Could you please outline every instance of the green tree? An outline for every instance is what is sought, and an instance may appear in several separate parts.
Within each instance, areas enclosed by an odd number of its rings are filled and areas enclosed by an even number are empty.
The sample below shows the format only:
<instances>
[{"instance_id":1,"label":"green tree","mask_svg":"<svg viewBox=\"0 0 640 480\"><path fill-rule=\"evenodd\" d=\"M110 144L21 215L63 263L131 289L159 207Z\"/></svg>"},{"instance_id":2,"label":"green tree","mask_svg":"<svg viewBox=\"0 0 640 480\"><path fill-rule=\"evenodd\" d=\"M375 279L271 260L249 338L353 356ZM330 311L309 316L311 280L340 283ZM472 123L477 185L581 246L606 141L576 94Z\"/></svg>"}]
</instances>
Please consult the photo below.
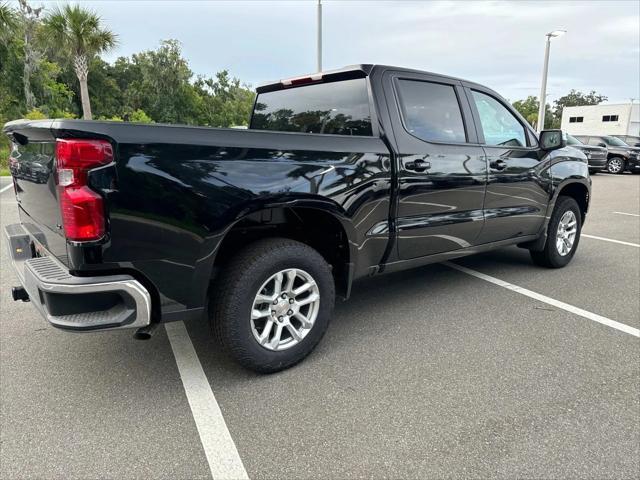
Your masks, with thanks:
<instances>
[{"instance_id":1,"label":"green tree","mask_svg":"<svg viewBox=\"0 0 640 480\"><path fill-rule=\"evenodd\" d=\"M30 110L34 109L36 105L36 99L31 86L32 77L38 68L42 55L41 51L38 44L38 37L41 27L41 21L40 16L44 7L35 8L31 7L26 0L19 0L20 14L19 30L22 35L23 45L23 85L26 108Z\"/></svg>"},{"instance_id":2,"label":"green tree","mask_svg":"<svg viewBox=\"0 0 640 480\"><path fill-rule=\"evenodd\" d=\"M4 43L8 41L17 31L18 27L18 17L15 11L9 4L5 3L0 3L0 43Z\"/></svg>"},{"instance_id":3,"label":"green tree","mask_svg":"<svg viewBox=\"0 0 640 480\"><path fill-rule=\"evenodd\" d=\"M57 8L45 18L45 35L59 54L71 59L74 71L79 81L83 118L91 120L92 116L87 79L90 62L96 55L107 51L114 47L117 42L115 34L102 26L100 16L77 5L67 5L61 8Z\"/></svg>"},{"instance_id":4,"label":"green tree","mask_svg":"<svg viewBox=\"0 0 640 480\"><path fill-rule=\"evenodd\" d=\"M255 96L248 85L243 85L238 78L231 78L227 69L217 73L215 79L201 77L195 82L195 86L201 99L199 119L199 124L217 127L242 126L247 125L253 106Z\"/></svg>"},{"instance_id":5,"label":"green tree","mask_svg":"<svg viewBox=\"0 0 640 480\"><path fill-rule=\"evenodd\" d=\"M124 58L118 59L115 66L123 81L121 87L125 93L125 98L128 106L133 110L142 109L154 120L165 123L198 124L197 108L200 100L190 80L193 75L186 60L182 57L180 45L177 40L167 40L162 42L160 47L156 50L151 50L132 55L131 60Z\"/></svg>"},{"instance_id":6,"label":"green tree","mask_svg":"<svg viewBox=\"0 0 640 480\"><path fill-rule=\"evenodd\" d=\"M518 100L512 103L513 107L522 115L533 128L536 128L538 119L539 102L537 97L533 96L529 96L523 100ZM545 111L545 123L544 128L548 129L551 128L556 128L556 120L550 107L547 103Z\"/></svg>"},{"instance_id":7,"label":"green tree","mask_svg":"<svg viewBox=\"0 0 640 480\"><path fill-rule=\"evenodd\" d=\"M581 92L574 89L572 89L568 94L561 97L554 101L554 116L559 126L561 120L564 107L593 105L597 105L609 99L608 97L599 94L594 91L592 91L587 94Z\"/></svg>"}]
</instances>

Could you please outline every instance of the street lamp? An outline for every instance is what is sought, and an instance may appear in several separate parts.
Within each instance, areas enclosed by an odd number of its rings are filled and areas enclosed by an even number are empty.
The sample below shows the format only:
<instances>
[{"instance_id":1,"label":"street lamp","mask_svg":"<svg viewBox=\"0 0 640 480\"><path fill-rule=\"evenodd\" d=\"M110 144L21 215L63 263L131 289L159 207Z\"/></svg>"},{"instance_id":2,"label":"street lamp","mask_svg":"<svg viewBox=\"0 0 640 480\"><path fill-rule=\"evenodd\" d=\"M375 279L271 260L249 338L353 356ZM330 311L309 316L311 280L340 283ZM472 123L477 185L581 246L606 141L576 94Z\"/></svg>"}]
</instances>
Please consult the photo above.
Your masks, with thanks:
<instances>
[{"instance_id":1,"label":"street lamp","mask_svg":"<svg viewBox=\"0 0 640 480\"><path fill-rule=\"evenodd\" d=\"M544 121L546 106L546 88L548 71L549 55L551 38L559 37L565 34L567 30L555 30L546 34L546 44L542 79L541 90L539 101L539 107L537 131L540 132L544 129Z\"/></svg>"},{"instance_id":2,"label":"street lamp","mask_svg":"<svg viewBox=\"0 0 640 480\"><path fill-rule=\"evenodd\" d=\"M318 0L317 9L317 71L320 72L322 71L322 0Z\"/></svg>"}]
</instances>

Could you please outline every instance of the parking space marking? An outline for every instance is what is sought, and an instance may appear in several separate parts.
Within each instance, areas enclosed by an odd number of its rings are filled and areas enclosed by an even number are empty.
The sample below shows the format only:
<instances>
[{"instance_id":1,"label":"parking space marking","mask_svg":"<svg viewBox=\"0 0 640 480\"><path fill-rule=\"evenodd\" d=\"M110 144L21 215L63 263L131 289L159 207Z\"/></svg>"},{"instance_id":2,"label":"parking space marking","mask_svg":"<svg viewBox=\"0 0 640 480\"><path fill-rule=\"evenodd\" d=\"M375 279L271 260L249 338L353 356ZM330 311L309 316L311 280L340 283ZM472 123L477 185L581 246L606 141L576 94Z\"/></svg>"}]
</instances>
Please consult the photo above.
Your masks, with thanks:
<instances>
[{"instance_id":1,"label":"parking space marking","mask_svg":"<svg viewBox=\"0 0 640 480\"><path fill-rule=\"evenodd\" d=\"M639 244L628 242L612 239L581 233L581 237L583 237L600 240L630 246L638 248L640 248L640 244Z\"/></svg>"},{"instance_id":2,"label":"parking space marking","mask_svg":"<svg viewBox=\"0 0 640 480\"><path fill-rule=\"evenodd\" d=\"M613 213L616 214L630 216L636 217L640 217L640 215L639 214L635 214L631 213L623 212L614 211Z\"/></svg>"},{"instance_id":3,"label":"parking space marking","mask_svg":"<svg viewBox=\"0 0 640 480\"><path fill-rule=\"evenodd\" d=\"M184 323L180 321L165 324L166 331L173 351L180 375L213 479L248 480L248 476L223 417L210 385L199 360Z\"/></svg>"},{"instance_id":4,"label":"parking space marking","mask_svg":"<svg viewBox=\"0 0 640 480\"><path fill-rule=\"evenodd\" d=\"M1 189L0 190L0 194L9 189L14 185L11 182L10 184L6 186Z\"/></svg>"},{"instance_id":5,"label":"parking space marking","mask_svg":"<svg viewBox=\"0 0 640 480\"><path fill-rule=\"evenodd\" d=\"M448 262L442 262L449 267L475 277L523 295L564 310L631 335L636 337L640 337L640 329L635 328L574 306L554 299L499 279L468 268L454 263Z\"/></svg>"}]
</instances>

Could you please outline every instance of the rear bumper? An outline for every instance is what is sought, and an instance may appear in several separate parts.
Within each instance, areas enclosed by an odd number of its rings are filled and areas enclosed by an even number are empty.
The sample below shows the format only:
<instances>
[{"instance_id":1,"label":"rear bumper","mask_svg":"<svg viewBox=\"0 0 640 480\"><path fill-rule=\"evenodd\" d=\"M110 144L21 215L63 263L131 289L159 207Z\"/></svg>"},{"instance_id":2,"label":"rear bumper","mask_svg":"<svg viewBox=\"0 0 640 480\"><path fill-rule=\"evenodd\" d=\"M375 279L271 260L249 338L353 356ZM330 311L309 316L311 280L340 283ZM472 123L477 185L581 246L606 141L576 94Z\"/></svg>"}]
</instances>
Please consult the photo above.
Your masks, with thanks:
<instances>
[{"instance_id":1,"label":"rear bumper","mask_svg":"<svg viewBox=\"0 0 640 480\"><path fill-rule=\"evenodd\" d=\"M66 267L52 256L32 257L31 244L33 240L20 223L6 226L5 231L13 265L22 285L27 292L31 303L50 324L61 329L77 331L88 331L146 327L151 323L151 296L142 284L129 275L118 275L87 277L72 276Z\"/></svg>"}]
</instances>

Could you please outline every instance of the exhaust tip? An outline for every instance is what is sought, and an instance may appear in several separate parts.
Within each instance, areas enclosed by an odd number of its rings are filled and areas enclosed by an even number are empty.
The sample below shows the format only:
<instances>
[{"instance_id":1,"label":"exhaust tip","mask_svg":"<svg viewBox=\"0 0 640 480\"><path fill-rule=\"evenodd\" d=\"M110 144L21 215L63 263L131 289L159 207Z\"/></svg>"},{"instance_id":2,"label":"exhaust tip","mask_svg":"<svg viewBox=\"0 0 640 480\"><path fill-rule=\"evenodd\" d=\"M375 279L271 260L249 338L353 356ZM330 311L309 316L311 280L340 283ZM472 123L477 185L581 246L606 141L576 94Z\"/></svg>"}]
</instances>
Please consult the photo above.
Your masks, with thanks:
<instances>
[{"instance_id":1,"label":"exhaust tip","mask_svg":"<svg viewBox=\"0 0 640 480\"><path fill-rule=\"evenodd\" d=\"M26 302L30 301L29 296L29 295L25 289L21 286L17 287L12 287L12 297L14 301L18 301L19 300L25 302Z\"/></svg>"},{"instance_id":2,"label":"exhaust tip","mask_svg":"<svg viewBox=\"0 0 640 480\"><path fill-rule=\"evenodd\" d=\"M158 325L158 323L154 323L140 328L134 333L134 338L138 340L150 340L154 332Z\"/></svg>"}]
</instances>

